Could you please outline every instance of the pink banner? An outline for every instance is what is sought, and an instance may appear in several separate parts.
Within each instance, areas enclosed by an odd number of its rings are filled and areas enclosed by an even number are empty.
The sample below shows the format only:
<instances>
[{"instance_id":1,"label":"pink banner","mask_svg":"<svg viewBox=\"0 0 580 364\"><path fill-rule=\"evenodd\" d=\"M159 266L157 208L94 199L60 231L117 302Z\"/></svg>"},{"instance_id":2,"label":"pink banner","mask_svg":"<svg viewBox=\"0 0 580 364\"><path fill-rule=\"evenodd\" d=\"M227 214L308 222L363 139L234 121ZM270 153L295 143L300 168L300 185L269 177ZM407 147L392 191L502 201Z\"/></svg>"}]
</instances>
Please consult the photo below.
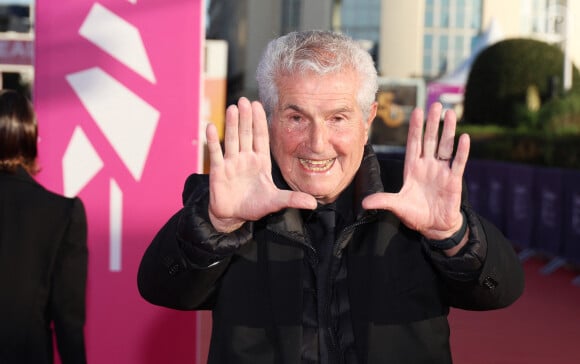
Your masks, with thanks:
<instances>
[{"instance_id":1,"label":"pink banner","mask_svg":"<svg viewBox=\"0 0 580 364\"><path fill-rule=\"evenodd\" d=\"M181 205L180 196L184 180L189 173L201 170L199 121L200 117L201 53L203 41L203 0L101 0L36 0L35 80L33 101L39 117L41 174L38 179L49 189L70 196L79 195L86 205L89 228L89 270L87 304L86 344L89 363L157 364L162 363L196 363L196 317L194 312L181 312L153 306L141 299L136 286L136 274L142 254L159 228Z\"/></svg>"}]
</instances>

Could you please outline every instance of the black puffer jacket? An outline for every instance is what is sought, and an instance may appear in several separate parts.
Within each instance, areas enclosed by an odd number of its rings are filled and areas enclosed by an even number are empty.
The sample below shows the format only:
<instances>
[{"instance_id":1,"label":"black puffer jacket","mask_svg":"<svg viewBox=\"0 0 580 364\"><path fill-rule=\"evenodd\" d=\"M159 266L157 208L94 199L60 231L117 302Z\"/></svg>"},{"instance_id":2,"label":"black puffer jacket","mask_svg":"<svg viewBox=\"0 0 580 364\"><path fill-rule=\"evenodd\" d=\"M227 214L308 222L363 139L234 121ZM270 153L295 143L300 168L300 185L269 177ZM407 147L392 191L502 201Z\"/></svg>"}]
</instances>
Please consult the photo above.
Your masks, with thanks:
<instances>
[{"instance_id":1,"label":"black puffer jacket","mask_svg":"<svg viewBox=\"0 0 580 364\"><path fill-rule=\"evenodd\" d=\"M346 281L349 307L358 363L451 363L447 316L450 306L473 310L486 310L504 307L515 301L523 291L523 271L511 245L495 227L472 211L465 199L462 204L470 227L470 241L459 254L451 258L429 248L418 233L407 228L389 211L364 211L359 202L369 194L380 191L397 192L402 184L402 164L397 161L379 161L368 146L363 161L354 182L354 223L343 230L337 238L336 256L343 256L347 274ZM204 175L193 175L188 178L183 195L184 208L171 218L154 239L144 256L139 270L138 283L142 296L153 304L184 310L208 309L213 311L213 330L208 363L300 363L305 336L304 315L305 258L308 241L300 210L286 209L244 226L233 234L220 234L213 229L207 216L208 178ZM278 186L286 187L278 173L274 173Z\"/></svg>"}]
</instances>

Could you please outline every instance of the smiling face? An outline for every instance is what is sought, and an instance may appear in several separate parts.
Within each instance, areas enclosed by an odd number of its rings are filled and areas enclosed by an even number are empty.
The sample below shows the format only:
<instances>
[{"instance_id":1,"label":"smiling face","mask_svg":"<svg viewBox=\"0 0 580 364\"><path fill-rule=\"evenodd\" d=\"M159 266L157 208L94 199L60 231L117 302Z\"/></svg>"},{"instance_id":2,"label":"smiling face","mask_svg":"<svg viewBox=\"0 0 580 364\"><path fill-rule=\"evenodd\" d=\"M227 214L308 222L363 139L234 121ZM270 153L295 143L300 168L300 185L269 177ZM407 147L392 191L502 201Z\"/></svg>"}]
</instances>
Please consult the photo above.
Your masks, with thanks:
<instances>
[{"instance_id":1,"label":"smiling face","mask_svg":"<svg viewBox=\"0 0 580 364\"><path fill-rule=\"evenodd\" d=\"M279 96L278 105L273 110L270 126L271 150L284 178L292 190L308 193L324 204L334 202L341 192L349 185L360 165L370 125L376 113L376 102L372 107L369 116L365 119L357 100L358 80L354 71L345 71L338 74L297 76L280 78L277 83Z\"/></svg>"}]
</instances>

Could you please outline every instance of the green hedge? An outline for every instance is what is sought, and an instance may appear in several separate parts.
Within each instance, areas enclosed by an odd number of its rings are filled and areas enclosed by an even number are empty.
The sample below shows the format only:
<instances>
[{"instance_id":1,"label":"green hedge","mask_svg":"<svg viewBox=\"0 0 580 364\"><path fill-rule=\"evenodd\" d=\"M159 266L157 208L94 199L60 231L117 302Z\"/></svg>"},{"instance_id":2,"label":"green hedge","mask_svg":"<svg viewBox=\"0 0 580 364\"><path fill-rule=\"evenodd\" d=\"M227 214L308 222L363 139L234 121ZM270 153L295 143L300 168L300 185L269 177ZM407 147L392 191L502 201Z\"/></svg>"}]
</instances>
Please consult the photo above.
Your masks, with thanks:
<instances>
[{"instance_id":1,"label":"green hedge","mask_svg":"<svg viewBox=\"0 0 580 364\"><path fill-rule=\"evenodd\" d=\"M458 125L458 131L470 133L472 140L471 157L556 167L580 169L580 74L577 68L573 66L573 87L564 94L561 90L561 85L550 85L550 79L556 77L561 78L563 66L563 53L558 47L530 39L509 39L497 43L482 51L473 64L466 87L462 120Z\"/></svg>"},{"instance_id":2,"label":"green hedge","mask_svg":"<svg viewBox=\"0 0 580 364\"><path fill-rule=\"evenodd\" d=\"M470 158L498 160L543 166L549 166L576 169L580 169L580 134L569 134L561 135L526 132L515 130L505 130L501 132L490 133L488 129L486 132L479 132L471 128L463 128L459 127L458 132L467 132L471 137Z\"/></svg>"},{"instance_id":3,"label":"green hedge","mask_svg":"<svg viewBox=\"0 0 580 364\"><path fill-rule=\"evenodd\" d=\"M564 54L559 47L539 41L530 39L508 39L496 43L485 49L478 55L473 64L465 87L463 121L470 124L485 124L492 123L509 127L517 127L522 114L522 109L526 109L528 92L531 87L537 90L540 101L542 105L557 96L561 96ZM580 92L580 74L577 68L573 67L573 92Z\"/></svg>"}]
</instances>

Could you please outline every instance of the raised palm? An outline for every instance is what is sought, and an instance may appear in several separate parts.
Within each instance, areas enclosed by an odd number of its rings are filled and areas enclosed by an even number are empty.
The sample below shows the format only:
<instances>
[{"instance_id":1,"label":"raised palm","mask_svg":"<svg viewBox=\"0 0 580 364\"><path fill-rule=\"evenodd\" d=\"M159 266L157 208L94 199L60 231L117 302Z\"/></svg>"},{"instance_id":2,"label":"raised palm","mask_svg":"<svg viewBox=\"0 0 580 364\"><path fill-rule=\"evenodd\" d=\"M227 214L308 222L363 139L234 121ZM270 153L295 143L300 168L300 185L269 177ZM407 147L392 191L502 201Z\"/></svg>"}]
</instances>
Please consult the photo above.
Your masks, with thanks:
<instances>
[{"instance_id":1,"label":"raised palm","mask_svg":"<svg viewBox=\"0 0 580 364\"><path fill-rule=\"evenodd\" d=\"M441 139L438 132L442 108L441 104L435 103L430 107L423 136L423 112L418 109L414 110L411 116L406 150L403 185L399 193L378 193L367 197L363 202L363 207L369 209L383 209L392 211L406 226L420 232L426 237L432 239L442 239L449 236L460 228L462 221L460 209L463 176L469 152L470 143L468 135L462 135L459 140L455 156L452 160L456 126L456 116L452 110L446 111Z\"/></svg>"},{"instance_id":2,"label":"raised palm","mask_svg":"<svg viewBox=\"0 0 580 364\"><path fill-rule=\"evenodd\" d=\"M215 126L210 123L206 132L210 163L210 192L209 215L214 227L220 231L229 232L239 228L244 222L257 220L270 213L289 207L295 208L314 209L317 201L311 196L305 193L278 189L273 182L271 172L271 162L267 121L265 113L260 103L252 102L245 98L240 98L238 105L230 105L226 112L226 120L224 144L225 153L223 155Z\"/></svg>"}]
</instances>

